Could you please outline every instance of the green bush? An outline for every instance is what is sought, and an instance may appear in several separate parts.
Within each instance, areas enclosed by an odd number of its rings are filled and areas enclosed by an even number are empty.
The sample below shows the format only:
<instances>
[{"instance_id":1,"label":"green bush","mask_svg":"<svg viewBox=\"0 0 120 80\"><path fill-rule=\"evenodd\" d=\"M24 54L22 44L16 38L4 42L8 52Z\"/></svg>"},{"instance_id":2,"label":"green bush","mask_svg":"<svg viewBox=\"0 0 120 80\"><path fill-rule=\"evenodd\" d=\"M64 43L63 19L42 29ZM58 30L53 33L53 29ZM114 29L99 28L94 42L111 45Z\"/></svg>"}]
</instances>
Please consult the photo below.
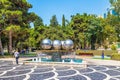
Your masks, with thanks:
<instances>
[{"instance_id":1,"label":"green bush","mask_svg":"<svg viewBox=\"0 0 120 80\"><path fill-rule=\"evenodd\" d=\"M0 58L13 58L14 57L13 54L11 54L6 52L5 51L4 56L0 55Z\"/></svg>"},{"instance_id":2,"label":"green bush","mask_svg":"<svg viewBox=\"0 0 120 80\"><path fill-rule=\"evenodd\" d=\"M113 44L112 43L111 48L112 50L116 50L118 48Z\"/></svg>"},{"instance_id":3,"label":"green bush","mask_svg":"<svg viewBox=\"0 0 120 80\"><path fill-rule=\"evenodd\" d=\"M111 59L114 60L120 60L120 54L116 53L115 53L111 55Z\"/></svg>"}]
</instances>

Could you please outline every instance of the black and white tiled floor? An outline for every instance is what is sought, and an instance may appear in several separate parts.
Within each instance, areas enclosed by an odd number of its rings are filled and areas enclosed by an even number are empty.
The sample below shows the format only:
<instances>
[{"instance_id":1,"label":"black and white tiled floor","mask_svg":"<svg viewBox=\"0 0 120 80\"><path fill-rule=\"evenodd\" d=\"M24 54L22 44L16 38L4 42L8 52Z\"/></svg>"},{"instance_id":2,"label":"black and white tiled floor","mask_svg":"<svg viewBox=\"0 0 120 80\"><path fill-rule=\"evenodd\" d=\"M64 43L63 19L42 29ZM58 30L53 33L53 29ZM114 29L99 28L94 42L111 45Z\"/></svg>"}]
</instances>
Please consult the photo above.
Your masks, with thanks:
<instances>
[{"instance_id":1,"label":"black and white tiled floor","mask_svg":"<svg viewBox=\"0 0 120 80\"><path fill-rule=\"evenodd\" d=\"M120 66L102 66L94 65L90 65L86 68L75 67L61 66L57 65L59 66L45 66L41 65L37 66L33 65L13 65L12 62L8 61L0 61L0 80L120 80Z\"/></svg>"}]
</instances>

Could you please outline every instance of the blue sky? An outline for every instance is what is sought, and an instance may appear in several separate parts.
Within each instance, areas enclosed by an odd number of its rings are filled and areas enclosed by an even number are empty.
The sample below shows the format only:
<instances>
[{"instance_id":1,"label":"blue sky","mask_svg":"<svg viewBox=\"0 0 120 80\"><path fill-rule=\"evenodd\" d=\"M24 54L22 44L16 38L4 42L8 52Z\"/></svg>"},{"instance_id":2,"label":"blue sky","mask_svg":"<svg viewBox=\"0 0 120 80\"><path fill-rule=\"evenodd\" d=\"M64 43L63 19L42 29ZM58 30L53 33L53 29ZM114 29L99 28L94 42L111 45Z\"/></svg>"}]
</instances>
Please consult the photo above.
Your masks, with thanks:
<instances>
[{"instance_id":1,"label":"blue sky","mask_svg":"<svg viewBox=\"0 0 120 80\"><path fill-rule=\"evenodd\" d=\"M66 19L70 20L72 18L69 16L74 15L77 13L83 14L84 13L92 14L101 15L103 16L105 12L106 13L107 12L107 8L109 8L110 7L109 0L29 0L27 1L33 5L33 8L29 9L30 12L34 12L38 15L43 19L44 24L49 24L50 22L50 20L53 15L56 15L57 19L60 25L62 20L62 15L64 14Z\"/></svg>"}]
</instances>

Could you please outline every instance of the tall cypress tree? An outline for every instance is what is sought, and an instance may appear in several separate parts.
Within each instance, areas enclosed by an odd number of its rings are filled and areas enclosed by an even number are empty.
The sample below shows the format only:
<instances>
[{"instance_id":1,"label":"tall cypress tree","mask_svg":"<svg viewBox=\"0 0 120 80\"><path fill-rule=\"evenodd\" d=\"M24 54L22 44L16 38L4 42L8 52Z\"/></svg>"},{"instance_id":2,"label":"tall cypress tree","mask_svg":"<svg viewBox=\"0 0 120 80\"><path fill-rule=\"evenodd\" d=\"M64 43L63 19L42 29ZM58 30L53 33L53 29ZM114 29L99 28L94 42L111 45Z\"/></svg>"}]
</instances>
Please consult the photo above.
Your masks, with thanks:
<instances>
[{"instance_id":1,"label":"tall cypress tree","mask_svg":"<svg viewBox=\"0 0 120 80\"><path fill-rule=\"evenodd\" d=\"M59 26L58 25L58 22L56 16L57 15L53 15L51 20L50 21L50 26L55 27Z\"/></svg>"},{"instance_id":2,"label":"tall cypress tree","mask_svg":"<svg viewBox=\"0 0 120 80\"><path fill-rule=\"evenodd\" d=\"M67 26L65 24L65 16L63 14L62 19L62 27L63 27Z\"/></svg>"}]
</instances>

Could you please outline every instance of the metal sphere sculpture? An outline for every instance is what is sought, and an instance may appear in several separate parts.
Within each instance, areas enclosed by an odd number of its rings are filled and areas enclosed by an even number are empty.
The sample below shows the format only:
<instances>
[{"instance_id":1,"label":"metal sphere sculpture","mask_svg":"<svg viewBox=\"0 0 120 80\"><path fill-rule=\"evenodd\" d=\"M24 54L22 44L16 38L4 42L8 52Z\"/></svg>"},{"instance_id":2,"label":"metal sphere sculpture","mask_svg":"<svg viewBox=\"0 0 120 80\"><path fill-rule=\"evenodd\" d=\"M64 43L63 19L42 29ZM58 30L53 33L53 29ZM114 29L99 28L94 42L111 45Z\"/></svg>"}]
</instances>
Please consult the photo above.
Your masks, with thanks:
<instances>
[{"instance_id":1,"label":"metal sphere sculpture","mask_svg":"<svg viewBox=\"0 0 120 80\"><path fill-rule=\"evenodd\" d=\"M53 43L53 48L57 50L61 49L61 41L59 40L54 40Z\"/></svg>"},{"instance_id":2,"label":"metal sphere sculpture","mask_svg":"<svg viewBox=\"0 0 120 80\"><path fill-rule=\"evenodd\" d=\"M65 48L66 50L71 49L73 49L74 44L72 40L69 39L65 41Z\"/></svg>"},{"instance_id":3,"label":"metal sphere sculpture","mask_svg":"<svg viewBox=\"0 0 120 80\"><path fill-rule=\"evenodd\" d=\"M41 45L43 49L50 49L52 46L52 41L49 39L46 39L42 40L42 41Z\"/></svg>"}]
</instances>

